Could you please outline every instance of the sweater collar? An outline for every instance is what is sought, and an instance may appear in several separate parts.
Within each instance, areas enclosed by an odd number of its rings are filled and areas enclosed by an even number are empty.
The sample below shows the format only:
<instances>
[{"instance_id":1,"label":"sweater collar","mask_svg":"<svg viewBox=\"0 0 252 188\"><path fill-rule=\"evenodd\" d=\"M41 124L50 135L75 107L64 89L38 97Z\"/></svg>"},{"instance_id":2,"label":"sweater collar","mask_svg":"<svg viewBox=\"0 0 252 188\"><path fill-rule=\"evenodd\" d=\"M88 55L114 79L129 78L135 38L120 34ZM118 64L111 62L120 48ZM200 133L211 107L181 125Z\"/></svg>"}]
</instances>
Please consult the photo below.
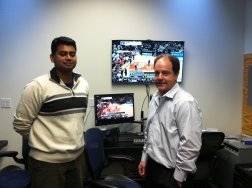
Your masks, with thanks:
<instances>
[{"instance_id":1,"label":"sweater collar","mask_svg":"<svg viewBox=\"0 0 252 188\"><path fill-rule=\"evenodd\" d=\"M52 79L58 83L60 83L60 79L56 72L56 69L54 68L50 71L50 75L51 79ZM73 72L73 75L74 81L77 81L78 79L81 75Z\"/></svg>"}]
</instances>

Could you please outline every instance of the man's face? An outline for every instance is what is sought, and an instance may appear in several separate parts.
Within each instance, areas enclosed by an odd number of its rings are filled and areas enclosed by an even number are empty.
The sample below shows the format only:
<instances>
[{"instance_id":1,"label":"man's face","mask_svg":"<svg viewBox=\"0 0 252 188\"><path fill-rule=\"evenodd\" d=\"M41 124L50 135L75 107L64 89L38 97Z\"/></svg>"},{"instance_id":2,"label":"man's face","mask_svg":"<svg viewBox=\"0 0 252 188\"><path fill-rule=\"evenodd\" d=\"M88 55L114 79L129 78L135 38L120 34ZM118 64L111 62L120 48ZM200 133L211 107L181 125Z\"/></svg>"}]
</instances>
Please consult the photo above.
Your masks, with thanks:
<instances>
[{"instance_id":1,"label":"man's face","mask_svg":"<svg viewBox=\"0 0 252 188\"><path fill-rule=\"evenodd\" d=\"M50 58L51 58L52 63L56 64L55 65L55 68L56 70L64 73L71 72L75 68L77 61L76 51L74 47L75 46L67 45L62 44L57 47L57 50L55 54L51 54Z\"/></svg>"},{"instance_id":2,"label":"man's face","mask_svg":"<svg viewBox=\"0 0 252 188\"><path fill-rule=\"evenodd\" d=\"M167 57L163 57L157 61L154 68L155 70L155 83L157 88L161 94L162 95L163 95L168 91L176 84L178 75L174 74L173 70L172 69L172 64L170 60Z\"/></svg>"}]
</instances>

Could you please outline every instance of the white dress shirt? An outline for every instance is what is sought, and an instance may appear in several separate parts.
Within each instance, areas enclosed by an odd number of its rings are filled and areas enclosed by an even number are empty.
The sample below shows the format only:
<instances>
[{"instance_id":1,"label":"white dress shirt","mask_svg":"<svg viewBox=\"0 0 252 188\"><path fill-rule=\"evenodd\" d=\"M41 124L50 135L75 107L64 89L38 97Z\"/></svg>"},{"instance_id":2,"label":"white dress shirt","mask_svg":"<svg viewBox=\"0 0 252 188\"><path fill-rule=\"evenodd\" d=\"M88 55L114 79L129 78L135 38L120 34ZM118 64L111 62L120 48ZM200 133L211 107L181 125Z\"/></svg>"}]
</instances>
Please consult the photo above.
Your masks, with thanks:
<instances>
[{"instance_id":1,"label":"white dress shirt","mask_svg":"<svg viewBox=\"0 0 252 188\"><path fill-rule=\"evenodd\" d=\"M182 182L186 180L187 174L196 172L196 167L195 162L199 154L199 151L201 147L202 119L202 114L197 102L192 95L180 88L179 84L175 84L167 93L162 96L159 95L159 91L155 93L149 105L149 110L146 128L144 132L145 136L145 142L142 155L142 160L147 160L148 155L157 162L170 169L175 169L174 174L175 179Z\"/></svg>"}]
</instances>

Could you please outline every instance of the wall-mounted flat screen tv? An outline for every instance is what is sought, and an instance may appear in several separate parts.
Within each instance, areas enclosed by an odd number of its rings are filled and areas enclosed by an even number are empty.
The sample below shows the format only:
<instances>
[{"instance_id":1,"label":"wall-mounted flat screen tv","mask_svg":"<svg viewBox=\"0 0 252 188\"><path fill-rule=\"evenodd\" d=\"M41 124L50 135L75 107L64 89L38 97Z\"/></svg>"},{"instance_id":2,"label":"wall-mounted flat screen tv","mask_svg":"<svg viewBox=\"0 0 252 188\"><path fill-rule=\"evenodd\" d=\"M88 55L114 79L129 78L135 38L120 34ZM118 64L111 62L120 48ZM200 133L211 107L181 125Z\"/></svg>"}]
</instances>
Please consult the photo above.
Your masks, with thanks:
<instances>
[{"instance_id":1,"label":"wall-mounted flat screen tv","mask_svg":"<svg viewBox=\"0 0 252 188\"><path fill-rule=\"evenodd\" d=\"M177 57L180 61L180 73L178 77L178 82L182 82L183 69L184 57L184 41L164 41L142 40L112 40L112 84L150 84L154 83L154 60L156 56L161 54L168 53Z\"/></svg>"},{"instance_id":2,"label":"wall-mounted flat screen tv","mask_svg":"<svg viewBox=\"0 0 252 188\"><path fill-rule=\"evenodd\" d=\"M134 94L132 93L119 93L117 94L98 94L94 95L95 118L95 126L106 125L124 123L134 122L135 117L134 114Z\"/></svg>"}]
</instances>

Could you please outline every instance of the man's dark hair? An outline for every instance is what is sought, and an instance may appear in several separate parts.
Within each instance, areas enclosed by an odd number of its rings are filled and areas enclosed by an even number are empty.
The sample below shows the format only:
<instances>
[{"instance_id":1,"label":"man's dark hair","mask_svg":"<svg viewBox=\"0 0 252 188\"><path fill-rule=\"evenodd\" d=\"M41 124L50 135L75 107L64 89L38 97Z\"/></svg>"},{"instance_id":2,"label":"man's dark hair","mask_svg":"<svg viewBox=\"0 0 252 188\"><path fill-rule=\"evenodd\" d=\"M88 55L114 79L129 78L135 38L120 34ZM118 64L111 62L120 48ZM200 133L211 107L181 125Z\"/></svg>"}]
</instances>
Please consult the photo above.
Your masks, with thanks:
<instances>
[{"instance_id":1,"label":"man's dark hair","mask_svg":"<svg viewBox=\"0 0 252 188\"><path fill-rule=\"evenodd\" d=\"M169 54L161 54L157 56L154 61L154 68L156 63L159 59L160 59L164 57L169 59L171 61L172 65L172 69L175 75L177 75L179 73L180 67L180 63L179 59L175 56L173 56Z\"/></svg>"},{"instance_id":2,"label":"man's dark hair","mask_svg":"<svg viewBox=\"0 0 252 188\"><path fill-rule=\"evenodd\" d=\"M56 53L57 49L58 46L62 44L65 45L70 45L74 47L77 52L76 42L72 39L68 37L60 36L62 37L58 37L54 39L53 40L51 44L51 53L54 54Z\"/></svg>"}]
</instances>

